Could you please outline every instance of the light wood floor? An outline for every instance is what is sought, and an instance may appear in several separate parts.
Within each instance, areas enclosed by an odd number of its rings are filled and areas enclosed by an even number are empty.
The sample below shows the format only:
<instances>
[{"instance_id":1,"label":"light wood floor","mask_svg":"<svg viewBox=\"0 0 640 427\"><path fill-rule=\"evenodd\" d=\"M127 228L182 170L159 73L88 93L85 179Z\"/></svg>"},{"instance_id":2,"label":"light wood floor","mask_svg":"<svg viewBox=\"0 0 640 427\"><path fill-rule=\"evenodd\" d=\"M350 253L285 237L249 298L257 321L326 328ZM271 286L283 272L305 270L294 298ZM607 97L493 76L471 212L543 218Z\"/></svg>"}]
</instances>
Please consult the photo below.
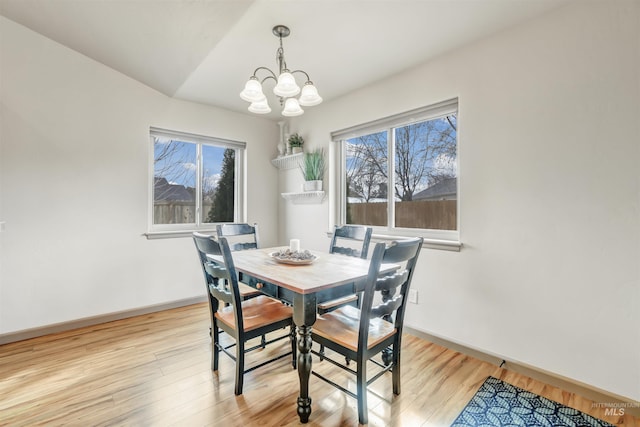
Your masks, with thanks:
<instances>
[{"instance_id":1,"label":"light wood floor","mask_svg":"<svg viewBox=\"0 0 640 427\"><path fill-rule=\"evenodd\" d=\"M0 425L17 426L48 425L97 426L127 425L132 426L300 426L295 410L299 379L287 358L245 375L244 395L236 397L233 393L234 376L233 361L222 355L219 373L211 373L208 307L204 303L0 346ZM638 420L630 416L608 417L589 400L406 334L403 347L402 393L398 396L391 395L390 378L381 378L369 388L369 426L449 426L487 376L491 375L617 425L639 426ZM310 390L313 401L309 426L354 426L358 424L356 401L312 376ZM349 378L327 362L319 363L314 356L314 368L336 378ZM265 355L258 352L248 356L248 365ZM285 351L287 343L281 341L282 345L264 351Z\"/></svg>"}]
</instances>

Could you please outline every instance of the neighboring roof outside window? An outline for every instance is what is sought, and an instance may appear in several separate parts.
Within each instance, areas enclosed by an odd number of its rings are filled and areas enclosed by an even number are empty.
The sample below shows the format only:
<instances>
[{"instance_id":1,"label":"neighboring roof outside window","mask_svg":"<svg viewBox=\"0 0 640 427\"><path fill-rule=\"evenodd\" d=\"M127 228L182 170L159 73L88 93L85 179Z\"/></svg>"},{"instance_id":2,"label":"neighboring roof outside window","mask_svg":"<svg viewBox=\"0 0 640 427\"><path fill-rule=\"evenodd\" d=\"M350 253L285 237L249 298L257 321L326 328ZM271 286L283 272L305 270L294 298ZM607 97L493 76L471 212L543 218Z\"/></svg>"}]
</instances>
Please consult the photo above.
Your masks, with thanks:
<instances>
[{"instance_id":1,"label":"neighboring roof outside window","mask_svg":"<svg viewBox=\"0 0 640 427\"><path fill-rule=\"evenodd\" d=\"M457 195L457 178L447 178L419 192L413 196L413 201L422 200L447 200L456 199Z\"/></svg>"},{"instance_id":2,"label":"neighboring roof outside window","mask_svg":"<svg viewBox=\"0 0 640 427\"><path fill-rule=\"evenodd\" d=\"M175 184L171 184L163 177L154 177L154 185L155 201L170 201L175 202L179 201L184 202L195 202L195 196L192 188L189 188L182 185Z\"/></svg>"}]
</instances>

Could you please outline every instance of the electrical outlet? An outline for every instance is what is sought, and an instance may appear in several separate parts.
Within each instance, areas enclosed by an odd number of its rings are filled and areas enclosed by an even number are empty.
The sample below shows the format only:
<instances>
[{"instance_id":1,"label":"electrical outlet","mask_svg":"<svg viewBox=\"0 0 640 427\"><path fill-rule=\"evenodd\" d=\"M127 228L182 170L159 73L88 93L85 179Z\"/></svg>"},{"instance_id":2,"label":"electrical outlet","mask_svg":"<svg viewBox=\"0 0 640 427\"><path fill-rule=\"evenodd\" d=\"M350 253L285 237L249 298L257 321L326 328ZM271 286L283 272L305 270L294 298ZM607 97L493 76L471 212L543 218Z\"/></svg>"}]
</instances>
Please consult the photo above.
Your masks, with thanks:
<instances>
[{"instance_id":1,"label":"electrical outlet","mask_svg":"<svg viewBox=\"0 0 640 427\"><path fill-rule=\"evenodd\" d=\"M410 289L409 291L408 298L408 302L415 304L418 304L418 291L413 289Z\"/></svg>"}]
</instances>

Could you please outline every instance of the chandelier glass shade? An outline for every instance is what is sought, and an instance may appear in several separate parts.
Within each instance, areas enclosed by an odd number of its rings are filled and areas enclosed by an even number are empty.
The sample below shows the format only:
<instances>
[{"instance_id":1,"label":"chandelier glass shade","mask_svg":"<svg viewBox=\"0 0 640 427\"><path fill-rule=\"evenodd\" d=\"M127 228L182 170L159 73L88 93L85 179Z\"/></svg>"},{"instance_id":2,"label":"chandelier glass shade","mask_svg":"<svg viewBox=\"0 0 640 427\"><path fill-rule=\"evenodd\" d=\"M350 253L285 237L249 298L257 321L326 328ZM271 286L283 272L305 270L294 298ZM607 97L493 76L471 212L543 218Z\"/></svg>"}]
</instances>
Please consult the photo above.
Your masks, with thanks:
<instances>
[{"instance_id":1,"label":"chandelier glass shade","mask_svg":"<svg viewBox=\"0 0 640 427\"><path fill-rule=\"evenodd\" d=\"M282 42L282 38L290 34L289 28L283 25L276 25L271 32L280 39L280 46L276 53L276 60L278 64L278 75L266 67L258 67L248 81L240 94L240 98L251 103L247 110L256 114L266 114L272 112L263 90L263 84L266 80L273 79L275 83L273 93L280 98L280 103L283 108L282 115L291 117L300 115L304 113L301 106L314 106L320 104L322 100L316 88L306 72L302 70L289 71L286 64ZM293 74L303 74L306 79L302 89L298 85ZM258 76L259 72L265 76L260 80ZM294 97L300 94L299 99Z\"/></svg>"},{"instance_id":2,"label":"chandelier glass shade","mask_svg":"<svg viewBox=\"0 0 640 427\"><path fill-rule=\"evenodd\" d=\"M291 117L300 115L304 113L304 112L300 106L298 99L294 98L286 98L284 108L282 112L282 115Z\"/></svg>"},{"instance_id":3,"label":"chandelier glass shade","mask_svg":"<svg viewBox=\"0 0 640 427\"><path fill-rule=\"evenodd\" d=\"M267 114L271 112L272 111L267 102L266 97L265 97L260 101L256 101L252 102L248 108L249 111L256 114Z\"/></svg>"}]
</instances>

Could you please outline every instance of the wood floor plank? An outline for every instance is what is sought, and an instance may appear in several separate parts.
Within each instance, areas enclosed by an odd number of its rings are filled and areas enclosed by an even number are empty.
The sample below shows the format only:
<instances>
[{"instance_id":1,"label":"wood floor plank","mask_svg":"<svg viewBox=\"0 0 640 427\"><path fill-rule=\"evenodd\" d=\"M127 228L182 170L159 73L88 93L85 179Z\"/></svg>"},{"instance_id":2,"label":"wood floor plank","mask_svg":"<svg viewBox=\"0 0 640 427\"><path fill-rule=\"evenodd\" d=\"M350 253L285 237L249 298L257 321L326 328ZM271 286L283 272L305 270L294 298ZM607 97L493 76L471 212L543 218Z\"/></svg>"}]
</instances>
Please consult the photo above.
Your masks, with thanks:
<instances>
[{"instance_id":1,"label":"wood floor plank","mask_svg":"<svg viewBox=\"0 0 640 427\"><path fill-rule=\"evenodd\" d=\"M234 362L221 354L219 372L212 372L208 306L203 303L46 336L0 346L0 425L14 426L53 425L104 426L124 425L183 426L300 426L296 411L298 377L288 357L246 374L243 395L234 396ZM402 364L402 393L398 396L392 395L390 373L372 384L368 393L370 426L448 426L463 408L484 380L490 375L612 423L626 427L640 426L639 420L629 415L611 417L589 400L564 390L407 334L403 339ZM313 410L308 427L354 426L358 424L356 400L312 376L310 384ZM314 369L355 391L355 379L327 362L320 362L314 357ZM248 366L269 356L289 351L289 342L285 340L249 355Z\"/></svg>"}]
</instances>

